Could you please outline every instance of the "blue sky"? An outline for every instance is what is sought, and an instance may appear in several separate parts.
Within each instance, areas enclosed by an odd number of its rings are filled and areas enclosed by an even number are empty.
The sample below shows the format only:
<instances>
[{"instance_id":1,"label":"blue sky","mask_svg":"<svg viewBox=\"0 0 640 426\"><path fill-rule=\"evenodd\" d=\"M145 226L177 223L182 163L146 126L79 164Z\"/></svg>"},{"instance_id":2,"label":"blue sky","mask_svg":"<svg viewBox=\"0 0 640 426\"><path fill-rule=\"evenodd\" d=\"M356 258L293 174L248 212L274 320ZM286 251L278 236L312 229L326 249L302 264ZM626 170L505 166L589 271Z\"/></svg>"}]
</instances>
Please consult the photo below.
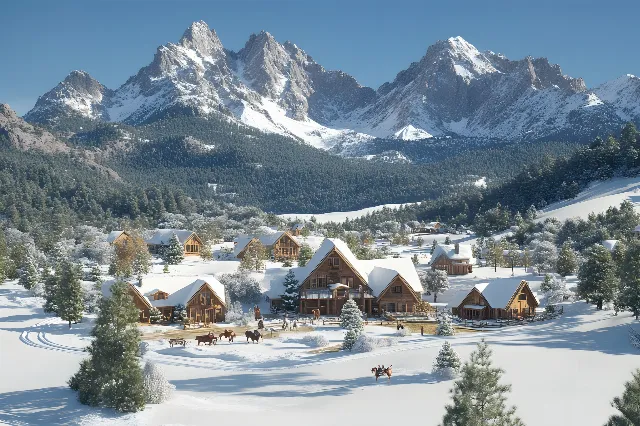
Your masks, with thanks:
<instances>
[{"instance_id":1,"label":"blue sky","mask_svg":"<svg viewBox=\"0 0 640 426\"><path fill-rule=\"evenodd\" d=\"M479 49L499 52L514 60L530 55L548 57L551 62L560 64L565 74L584 78L590 87L625 74L640 74L640 31L637 24L640 13L640 0L579 1L541 0L530 2L511 0L403 1L297 0L173 1L168 0L50 1L9 0L3 3L0 12L0 59L0 102L8 103L21 114L28 111L39 96L57 84L73 69L83 69L109 88L116 88L151 61L158 45L177 41L192 21L203 20L216 30L226 48L238 51L252 33L267 29L280 43L290 39L326 68L342 70L352 75L362 84L374 87L393 79L398 72L423 56L428 46L437 40L460 35Z\"/></svg>"}]
</instances>

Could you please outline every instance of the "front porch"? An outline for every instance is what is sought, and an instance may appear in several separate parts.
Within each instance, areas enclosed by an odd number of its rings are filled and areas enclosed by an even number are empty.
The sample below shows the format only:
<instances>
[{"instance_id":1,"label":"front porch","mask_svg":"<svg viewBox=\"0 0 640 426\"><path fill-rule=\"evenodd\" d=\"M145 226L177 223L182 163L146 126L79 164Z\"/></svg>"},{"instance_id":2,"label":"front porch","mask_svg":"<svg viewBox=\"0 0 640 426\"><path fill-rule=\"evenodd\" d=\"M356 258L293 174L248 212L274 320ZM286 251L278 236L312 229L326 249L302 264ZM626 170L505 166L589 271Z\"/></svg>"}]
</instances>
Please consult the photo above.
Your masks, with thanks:
<instances>
[{"instance_id":1,"label":"front porch","mask_svg":"<svg viewBox=\"0 0 640 426\"><path fill-rule=\"evenodd\" d=\"M374 296L365 291L354 290L344 285L337 285L332 289L320 289L306 290L301 292L300 297L299 314L311 315L313 310L317 309L320 310L320 315L339 316L345 302L350 299L354 300L358 306L360 310L368 315L372 315L374 308Z\"/></svg>"}]
</instances>

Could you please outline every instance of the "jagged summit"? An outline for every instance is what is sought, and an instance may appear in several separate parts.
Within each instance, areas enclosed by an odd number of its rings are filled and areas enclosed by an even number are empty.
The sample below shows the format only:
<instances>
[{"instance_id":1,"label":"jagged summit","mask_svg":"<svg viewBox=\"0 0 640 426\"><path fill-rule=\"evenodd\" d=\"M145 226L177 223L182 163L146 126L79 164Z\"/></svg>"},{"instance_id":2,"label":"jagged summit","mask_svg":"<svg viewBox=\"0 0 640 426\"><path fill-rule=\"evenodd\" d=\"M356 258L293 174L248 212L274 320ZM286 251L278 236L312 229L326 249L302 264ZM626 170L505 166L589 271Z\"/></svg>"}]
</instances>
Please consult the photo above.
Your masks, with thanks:
<instances>
[{"instance_id":1,"label":"jagged summit","mask_svg":"<svg viewBox=\"0 0 640 426\"><path fill-rule=\"evenodd\" d=\"M264 30L249 37L243 48L236 52L225 49L215 31L201 20L190 25L177 43L167 43L158 48L152 62L116 90L108 90L84 71L74 71L53 89L42 96L25 118L35 122L50 122L66 116L79 116L97 120L120 121L135 125L177 114L205 116L212 114L268 132L286 134L325 149L348 140L355 143L375 137L403 139L416 139L451 135L524 140L532 140L557 137L583 137L597 130L617 128L623 120L640 120L640 79L627 75L589 91L582 79L564 75L560 67L544 58L526 57L515 61L491 51L482 52L459 35L430 45L423 57L376 90L362 86L351 76L341 71L326 70L292 41L281 43L271 34Z\"/></svg>"}]
</instances>

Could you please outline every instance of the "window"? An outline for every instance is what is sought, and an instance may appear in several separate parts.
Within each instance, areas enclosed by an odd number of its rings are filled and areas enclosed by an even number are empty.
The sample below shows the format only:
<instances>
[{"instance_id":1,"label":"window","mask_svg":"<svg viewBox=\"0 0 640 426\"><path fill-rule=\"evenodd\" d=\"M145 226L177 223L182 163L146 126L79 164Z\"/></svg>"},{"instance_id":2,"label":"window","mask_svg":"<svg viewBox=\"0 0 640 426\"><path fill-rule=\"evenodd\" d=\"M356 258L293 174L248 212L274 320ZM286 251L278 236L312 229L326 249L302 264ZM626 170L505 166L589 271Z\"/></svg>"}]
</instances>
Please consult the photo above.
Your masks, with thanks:
<instances>
[{"instance_id":1,"label":"window","mask_svg":"<svg viewBox=\"0 0 640 426\"><path fill-rule=\"evenodd\" d=\"M519 300L527 300L527 297L525 293L521 293L523 294L519 294L518 299Z\"/></svg>"},{"instance_id":2,"label":"window","mask_svg":"<svg viewBox=\"0 0 640 426\"><path fill-rule=\"evenodd\" d=\"M393 286L392 289L392 293L402 293L402 286L398 285L399 286Z\"/></svg>"},{"instance_id":3,"label":"window","mask_svg":"<svg viewBox=\"0 0 640 426\"><path fill-rule=\"evenodd\" d=\"M327 284L327 280L326 277L319 277L317 278L318 282L318 288L325 288Z\"/></svg>"},{"instance_id":4,"label":"window","mask_svg":"<svg viewBox=\"0 0 640 426\"><path fill-rule=\"evenodd\" d=\"M313 288L317 288L317 282L316 278L311 278L310 287Z\"/></svg>"},{"instance_id":5,"label":"window","mask_svg":"<svg viewBox=\"0 0 640 426\"><path fill-rule=\"evenodd\" d=\"M333 257L329 258L329 265L333 267L338 267L340 264L340 259L336 257Z\"/></svg>"},{"instance_id":6,"label":"window","mask_svg":"<svg viewBox=\"0 0 640 426\"><path fill-rule=\"evenodd\" d=\"M186 245L186 252L191 253L195 253L199 252L199 245L193 244L190 244Z\"/></svg>"},{"instance_id":7,"label":"window","mask_svg":"<svg viewBox=\"0 0 640 426\"><path fill-rule=\"evenodd\" d=\"M351 288L353 288L353 277L341 277L341 284L349 286Z\"/></svg>"}]
</instances>

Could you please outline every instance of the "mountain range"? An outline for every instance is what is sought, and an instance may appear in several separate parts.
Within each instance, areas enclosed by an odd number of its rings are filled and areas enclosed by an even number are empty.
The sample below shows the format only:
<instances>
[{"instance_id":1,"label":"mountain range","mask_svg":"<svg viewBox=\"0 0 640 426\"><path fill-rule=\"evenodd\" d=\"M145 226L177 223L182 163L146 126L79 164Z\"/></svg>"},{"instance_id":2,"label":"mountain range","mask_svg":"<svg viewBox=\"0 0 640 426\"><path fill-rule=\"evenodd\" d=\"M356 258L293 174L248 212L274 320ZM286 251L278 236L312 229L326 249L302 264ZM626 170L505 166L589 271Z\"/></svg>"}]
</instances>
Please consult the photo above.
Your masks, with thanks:
<instances>
[{"instance_id":1,"label":"mountain range","mask_svg":"<svg viewBox=\"0 0 640 426\"><path fill-rule=\"evenodd\" d=\"M491 51L482 52L460 37L437 42L428 48L424 57L398 73L395 79L375 89L360 85L355 78L341 71L327 70L292 42L279 43L268 31L251 35L243 48L236 52L224 48L215 32L201 21L191 24L178 43L168 43L158 48L152 61L116 89L107 88L84 71L72 71L61 83L39 98L34 107L24 117L28 122L53 125L69 117L137 125L150 123L163 118L184 115L215 118L298 139L318 148L350 147L376 139L413 140L451 138L487 138L530 141L558 139L585 142L596 135L617 131L627 121L640 122L640 78L628 74L594 88L588 88L582 79L564 75L560 67L543 58L512 60Z\"/></svg>"}]
</instances>

